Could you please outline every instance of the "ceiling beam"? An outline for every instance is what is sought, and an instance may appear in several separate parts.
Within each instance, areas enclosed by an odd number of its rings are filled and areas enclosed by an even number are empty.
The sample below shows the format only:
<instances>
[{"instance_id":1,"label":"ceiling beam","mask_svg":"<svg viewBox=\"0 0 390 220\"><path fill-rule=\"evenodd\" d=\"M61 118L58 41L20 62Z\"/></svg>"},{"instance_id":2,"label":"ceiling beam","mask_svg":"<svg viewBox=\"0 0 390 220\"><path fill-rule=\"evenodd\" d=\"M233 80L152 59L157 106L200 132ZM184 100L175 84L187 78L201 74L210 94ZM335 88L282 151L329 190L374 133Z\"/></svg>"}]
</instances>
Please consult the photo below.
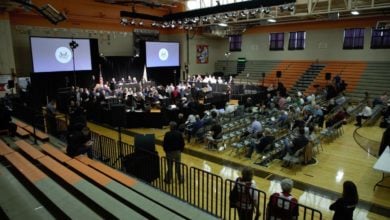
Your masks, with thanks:
<instances>
[{"instance_id":1,"label":"ceiling beam","mask_svg":"<svg viewBox=\"0 0 390 220\"><path fill-rule=\"evenodd\" d=\"M209 15L234 11L250 9L256 8L276 6L285 4L294 3L297 1L295 0L254 0L248 1L241 2L222 5L211 7L193 10L184 12L174 13L162 16L162 17L143 14L137 13L135 12L121 11L120 14L123 17L141 18L146 19L158 21L167 21L178 20L186 18L191 18Z\"/></svg>"}]
</instances>

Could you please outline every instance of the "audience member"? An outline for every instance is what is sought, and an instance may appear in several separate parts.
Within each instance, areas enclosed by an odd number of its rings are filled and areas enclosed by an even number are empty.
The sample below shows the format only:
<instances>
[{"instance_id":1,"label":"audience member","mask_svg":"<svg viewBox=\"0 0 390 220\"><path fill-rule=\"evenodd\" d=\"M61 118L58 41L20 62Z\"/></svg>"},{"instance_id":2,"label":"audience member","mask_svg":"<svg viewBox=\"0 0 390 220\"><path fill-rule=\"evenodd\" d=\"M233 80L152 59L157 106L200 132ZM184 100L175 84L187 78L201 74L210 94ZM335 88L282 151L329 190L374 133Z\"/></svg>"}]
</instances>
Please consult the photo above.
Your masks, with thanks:
<instances>
[{"instance_id":1,"label":"audience member","mask_svg":"<svg viewBox=\"0 0 390 220\"><path fill-rule=\"evenodd\" d=\"M58 114L56 106L56 101L57 100L53 99L47 104L46 109L46 115L47 127L48 133L56 135L55 134L57 133L57 129L56 116Z\"/></svg>"},{"instance_id":2,"label":"audience member","mask_svg":"<svg viewBox=\"0 0 390 220\"><path fill-rule=\"evenodd\" d=\"M251 124L247 129L246 134L245 132L244 136L251 135L253 136L259 134L260 132L261 134L263 130L262 125L256 118L257 117L253 116L251 118L252 123Z\"/></svg>"},{"instance_id":3,"label":"audience member","mask_svg":"<svg viewBox=\"0 0 390 220\"><path fill-rule=\"evenodd\" d=\"M295 220L297 219L299 214L298 209L298 201L291 194L291 193L293 186L293 181L290 179L283 179L280 184L283 191L279 193L275 193L270 196L269 202L267 208L267 215L266 219L268 219L273 220L271 219L280 220Z\"/></svg>"},{"instance_id":4,"label":"audience member","mask_svg":"<svg viewBox=\"0 0 390 220\"><path fill-rule=\"evenodd\" d=\"M215 149L217 148L216 144L216 140L217 141L222 139L222 127L219 123L214 123L210 129L209 134L206 138L207 142L208 142L207 145L209 149Z\"/></svg>"},{"instance_id":5,"label":"audience member","mask_svg":"<svg viewBox=\"0 0 390 220\"><path fill-rule=\"evenodd\" d=\"M290 161L291 161L290 158L294 156L298 156L295 154L300 154L309 141L305 135L305 131L303 127L301 127L300 129L299 127L299 132L298 136L293 139L291 145L285 138L285 150L286 148L287 155L284 159L284 163L281 165L284 167L288 167L292 165Z\"/></svg>"},{"instance_id":6,"label":"audience member","mask_svg":"<svg viewBox=\"0 0 390 220\"><path fill-rule=\"evenodd\" d=\"M167 160L167 172L165 176L164 182L168 184L172 182L173 176L172 178L173 172L173 163L175 163L175 169L176 173L179 183L183 183L184 182L184 178L180 171L181 153L184 149L185 143L184 144L184 139L181 133L177 130L176 131L177 126L176 122L171 121L170 124L170 131L166 132L164 136L163 144L163 148L166 154Z\"/></svg>"},{"instance_id":7,"label":"audience member","mask_svg":"<svg viewBox=\"0 0 390 220\"><path fill-rule=\"evenodd\" d=\"M271 134L271 130L268 128L266 128L263 133L263 136L259 139L258 143L253 142L255 143L250 144L248 151L245 157L250 158L252 154L254 149L255 149L257 153L259 153L263 152L266 148L268 146L275 140L275 137Z\"/></svg>"},{"instance_id":8,"label":"audience member","mask_svg":"<svg viewBox=\"0 0 390 220\"><path fill-rule=\"evenodd\" d=\"M336 202L330 205L329 209L335 212L333 216L333 220L352 220L353 218L353 212L359 200L357 188L355 184L351 181L345 181L343 184L343 190L342 197L338 199L337 200Z\"/></svg>"},{"instance_id":9,"label":"audience member","mask_svg":"<svg viewBox=\"0 0 390 220\"><path fill-rule=\"evenodd\" d=\"M358 122L354 125L357 126L361 127L362 125L362 119L369 119L367 118L371 117L372 113L372 109L369 104L369 102L367 102L367 103L363 109L362 112L359 113L356 117L356 122Z\"/></svg>"},{"instance_id":10,"label":"audience member","mask_svg":"<svg viewBox=\"0 0 390 220\"><path fill-rule=\"evenodd\" d=\"M382 105L387 104L389 98L388 97L387 92L385 92L379 97L374 99L373 102L373 108L377 105Z\"/></svg>"},{"instance_id":11,"label":"audience member","mask_svg":"<svg viewBox=\"0 0 390 220\"><path fill-rule=\"evenodd\" d=\"M186 124L186 119L185 121L184 115L183 113L179 113L177 118L176 121L178 128L177 126L177 130L181 132L182 133L184 133Z\"/></svg>"},{"instance_id":12,"label":"audience member","mask_svg":"<svg viewBox=\"0 0 390 220\"><path fill-rule=\"evenodd\" d=\"M258 209L258 192L252 189L256 189L256 184L253 180L253 171L249 168L245 167L242 171L242 176L236 179L236 185L238 193L238 200L236 205L235 203L235 207L237 207L238 214L240 220L252 220L253 218L253 213L256 209L256 216L258 217L260 216L260 212Z\"/></svg>"},{"instance_id":13,"label":"audience member","mask_svg":"<svg viewBox=\"0 0 390 220\"><path fill-rule=\"evenodd\" d=\"M344 108L339 111L332 117L327 120L325 124L326 128L328 128L341 121L344 121L347 117L348 115L345 109L346 108Z\"/></svg>"},{"instance_id":14,"label":"audience member","mask_svg":"<svg viewBox=\"0 0 390 220\"><path fill-rule=\"evenodd\" d=\"M390 125L388 125L387 129L384 131L381 142L380 147L378 154L378 156L382 156L380 155L385 151L386 147L390 147Z\"/></svg>"},{"instance_id":15,"label":"audience member","mask_svg":"<svg viewBox=\"0 0 390 220\"><path fill-rule=\"evenodd\" d=\"M324 114L320 106L321 105L315 105L314 107L313 114L313 118L314 124L315 122L318 126L318 127L322 128L323 126L324 118Z\"/></svg>"},{"instance_id":16,"label":"audience member","mask_svg":"<svg viewBox=\"0 0 390 220\"><path fill-rule=\"evenodd\" d=\"M78 156L78 155L87 153L88 157L92 158L92 146L93 142L91 139L90 129L83 124L77 124L72 127L69 128L67 136L67 148L66 150L68 155L72 157Z\"/></svg>"}]
</instances>

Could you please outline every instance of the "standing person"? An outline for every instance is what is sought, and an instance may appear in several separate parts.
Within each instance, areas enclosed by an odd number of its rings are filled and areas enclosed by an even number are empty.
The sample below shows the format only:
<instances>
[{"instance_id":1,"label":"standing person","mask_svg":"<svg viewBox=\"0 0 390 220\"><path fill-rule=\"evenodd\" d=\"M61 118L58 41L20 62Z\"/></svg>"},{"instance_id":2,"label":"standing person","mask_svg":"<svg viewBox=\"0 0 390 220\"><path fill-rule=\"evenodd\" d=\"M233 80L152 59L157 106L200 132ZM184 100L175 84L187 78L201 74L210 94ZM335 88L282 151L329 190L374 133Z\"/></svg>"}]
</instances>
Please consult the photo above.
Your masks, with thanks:
<instances>
[{"instance_id":1,"label":"standing person","mask_svg":"<svg viewBox=\"0 0 390 220\"><path fill-rule=\"evenodd\" d=\"M359 199L356 185L351 181L345 181L343 184L343 190L342 197L338 199L335 203L331 204L329 208L330 210L335 211L333 218L333 220L352 220L353 218L353 212L357 204Z\"/></svg>"},{"instance_id":2,"label":"standing person","mask_svg":"<svg viewBox=\"0 0 390 220\"><path fill-rule=\"evenodd\" d=\"M166 154L167 160L167 172L165 176L164 182L168 184L172 183L172 177L173 163L175 163L175 168L176 174L179 179L179 183L183 183L184 182L184 178L180 172L181 153L184 149L184 145L185 145L183 136L182 135L176 128L177 128L177 123L172 121L171 121L169 125L170 125L170 131L166 132L163 142L163 148Z\"/></svg>"},{"instance_id":3,"label":"standing person","mask_svg":"<svg viewBox=\"0 0 390 220\"><path fill-rule=\"evenodd\" d=\"M384 131L381 142L380 147L378 154L378 157L381 156L381 155L385 150L387 146L390 146L390 125L388 125L387 129Z\"/></svg>"},{"instance_id":4,"label":"standing person","mask_svg":"<svg viewBox=\"0 0 390 220\"><path fill-rule=\"evenodd\" d=\"M70 127L70 128L67 135L67 148L66 150L68 155L72 157L78 156L78 155L87 153L88 157L92 158L93 157L92 148L93 141L91 139L91 135L90 130L85 124L81 123L80 123Z\"/></svg>"},{"instance_id":5,"label":"standing person","mask_svg":"<svg viewBox=\"0 0 390 220\"><path fill-rule=\"evenodd\" d=\"M256 209L256 218L260 217L260 213L258 209L258 192L252 189L256 189L256 184L253 180L253 170L247 167L242 170L242 176L236 179L236 183L235 188L236 186L238 197L235 206L237 209L240 220L252 220L253 216L254 209Z\"/></svg>"},{"instance_id":6,"label":"standing person","mask_svg":"<svg viewBox=\"0 0 390 220\"><path fill-rule=\"evenodd\" d=\"M282 180L280 184L282 189L282 192L272 194L269 200L268 206L267 209L267 219L290 220L295 220L297 219L299 214L298 209L298 202L296 198L295 198L290 194L292 190L293 186L293 181L287 178Z\"/></svg>"},{"instance_id":7,"label":"standing person","mask_svg":"<svg viewBox=\"0 0 390 220\"><path fill-rule=\"evenodd\" d=\"M46 112L47 128L48 133L53 134L51 135L56 135L57 131L56 115L57 115L56 101L57 100L53 99L47 104L46 108Z\"/></svg>"}]
</instances>

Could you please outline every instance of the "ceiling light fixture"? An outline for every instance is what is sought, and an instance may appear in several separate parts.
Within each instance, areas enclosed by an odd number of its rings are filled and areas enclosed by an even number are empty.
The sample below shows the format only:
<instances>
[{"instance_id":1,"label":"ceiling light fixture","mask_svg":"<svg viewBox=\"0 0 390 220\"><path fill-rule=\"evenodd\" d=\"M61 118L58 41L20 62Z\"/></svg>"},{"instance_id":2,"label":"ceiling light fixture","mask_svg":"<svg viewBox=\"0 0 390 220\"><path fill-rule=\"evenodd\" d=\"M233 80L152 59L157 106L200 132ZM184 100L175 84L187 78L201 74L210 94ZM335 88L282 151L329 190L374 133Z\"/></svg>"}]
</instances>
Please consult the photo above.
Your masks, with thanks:
<instances>
[{"instance_id":1,"label":"ceiling light fixture","mask_svg":"<svg viewBox=\"0 0 390 220\"><path fill-rule=\"evenodd\" d=\"M227 23L221 22L223 23L218 23L218 26L225 27L229 26L228 25Z\"/></svg>"},{"instance_id":2,"label":"ceiling light fixture","mask_svg":"<svg viewBox=\"0 0 390 220\"><path fill-rule=\"evenodd\" d=\"M277 20L273 18L270 18L266 20L271 23L275 23L276 21Z\"/></svg>"},{"instance_id":3,"label":"ceiling light fixture","mask_svg":"<svg viewBox=\"0 0 390 220\"><path fill-rule=\"evenodd\" d=\"M128 19L126 18L121 18L120 24L123 24L121 25L126 26L128 23Z\"/></svg>"},{"instance_id":4,"label":"ceiling light fixture","mask_svg":"<svg viewBox=\"0 0 390 220\"><path fill-rule=\"evenodd\" d=\"M355 10L352 10L351 13L353 15L359 15L360 14L358 10L357 12L356 8Z\"/></svg>"}]
</instances>

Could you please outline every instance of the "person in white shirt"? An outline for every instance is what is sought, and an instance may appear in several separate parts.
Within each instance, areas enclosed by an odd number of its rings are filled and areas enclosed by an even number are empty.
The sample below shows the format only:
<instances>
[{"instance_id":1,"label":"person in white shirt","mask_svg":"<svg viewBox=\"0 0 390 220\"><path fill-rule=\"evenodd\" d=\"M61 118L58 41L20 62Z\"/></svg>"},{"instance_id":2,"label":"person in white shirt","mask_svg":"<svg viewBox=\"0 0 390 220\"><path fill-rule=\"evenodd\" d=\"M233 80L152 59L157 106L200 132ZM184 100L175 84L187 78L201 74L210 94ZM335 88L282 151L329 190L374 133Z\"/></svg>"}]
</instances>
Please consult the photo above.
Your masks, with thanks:
<instances>
[{"instance_id":1,"label":"person in white shirt","mask_svg":"<svg viewBox=\"0 0 390 220\"><path fill-rule=\"evenodd\" d=\"M210 79L210 83L214 84L218 82L217 81L215 77L216 76L212 76Z\"/></svg>"},{"instance_id":2,"label":"person in white shirt","mask_svg":"<svg viewBox=\"0 0 390 220\"><path fill-rule=\"evenodd\" d=\"M355 126L357 126L361 127L362 125L362 119L369 119L367 118L371 117L372 113L372 109L369 104L368 102L364 108L363 108L362 112L359 113L356 117L357 124L356 122Z\"/></svg>"},{"instance_id":3,"label":"person in white shirt","mask_svg":"<svg viewBox=\"0 0 390 220\"><path fill-rule=\"evenodd\" d=\"M237 108L237 106L228 104L226 104L225 111L226 114L233 113Z\"/></svg>"}]
</instances>

